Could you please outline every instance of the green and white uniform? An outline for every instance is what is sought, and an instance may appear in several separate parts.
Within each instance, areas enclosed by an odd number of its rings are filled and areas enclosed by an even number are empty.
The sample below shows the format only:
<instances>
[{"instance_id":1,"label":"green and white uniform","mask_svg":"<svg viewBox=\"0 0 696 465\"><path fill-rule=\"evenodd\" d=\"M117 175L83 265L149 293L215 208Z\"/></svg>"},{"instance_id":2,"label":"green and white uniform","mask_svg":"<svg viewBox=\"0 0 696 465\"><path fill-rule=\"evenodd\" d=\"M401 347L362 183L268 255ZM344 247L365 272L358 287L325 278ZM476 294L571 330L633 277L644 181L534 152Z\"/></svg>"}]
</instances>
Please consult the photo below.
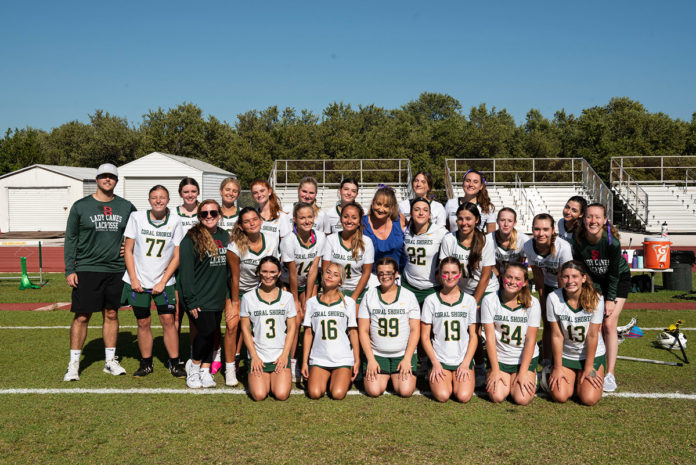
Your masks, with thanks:
<instances>
[{"instance_id":1,"label":"green and white uniform","mask_svg":"<svg viewBox=\"0 0 696 465\"><path fill-rule=\"evenodd\" d=\"M315 216L313 227L314 231L325 231L325 223L326 215L325 210L319 209ZM294 207L297 202L283 205L283 211L287 213L292 221L294 211Z\"/></svg>"},{"instance_id":2,"label":"green and white uniform","mask_svg":"<svg viewBox=\"0 0 696 465\"><path fill-rule=\"evenodd\" d=\"M261 231L268 234L273 234L276 238L276 244L279 245L281 239L292 233L293 230L292 221L289 215L282 211L278 212L279 216L274 220L267 220L262 218L263 221Z\"/></svg>"},{"instance_id":3,"label":"green and white uniform","mask_svg":"<svg viewBox=\"0 0 696 465\"><path fill-rule=\"evenodd\" d=\"M230 216L221 215L218 226L224 229L231 235L236 225L239 215L240 208L237 208L236 213Z\"/></svg>"},{"instance_id":4,"label":"green and white uniform","mask_svg":"<svg viewBox=\"0 0 696 465\"><path fill-rule=\"evenodd\" d=\"M544 285L553 288L558 288L557 274L563 264L573 259L572 254L571 247L569 243L563 239L557 237L555 241L555 254L549 254L543 255L537 252L533 239L527 242L523 247L524 253L527 258L529 265L534 267L538 267L543 271L544 277Z\"/></svg>"},{"instance_id":5,"label":"green and white uniform","mask_svg":"<svg viewBox=\"0 0 696 465\"><path fill-rule=\"evenodd\" d=\"M433 224L439 225L444 227L446 224L447 214L446 214L444 206L440 203L434 200L430 201L430 212L431 220ZM411 200L413 199L403 199L399 204L399 210L408 222L410 220Z\"/></svg>"},{"instance_id":6,"label":"green and white uniform","mask_svg":"<svg viewBox=\"0 0 696 465\"><path fill-rule=\"evenodd\" d=\"M519 263L523 262L525 258L524 249L524 244L525 244L532 239L524 233L517 232L517 241L514 247L507 249L502 247L498 241L496 232L495 231L486 235L486 242L491 242L495 244L495 254L496 264L500 266L510 263Z\"/></svg>"},{"instance_id":7,"label":"green and white uniform","mask_svg":"<svg viewBox=\"0 0 696 465\"><path fill-rule=\"evenodd\" d=\"M370 319L370 336L371 348L376 356L387 357L403 357L407 346L410 333L410 319L420 320L420 310L418 302L414 294L407 289L399 286L394 302L388 304L384 301L379 287L373 287L368 290L363 299L358 311L358 319Z\"/></svg>"},{"instance_id":8,"label":"green and white uniform","mask_svg":"<svg viewBox=\"0 0 696 465\"><path fill-rule=\"evenodd\" d=\"M325 214L324 225L324 231L326 235L337 233L342 231L343 227L340 220L340 203L335 205L335 207L324 210Z\"/></svg>"},{"instance_id":9,"label":"green and white uniform","mask_svg":"<svg viewBox=\"0 0 696 465\"><path fill-rule=\"evenodd\" d=\"M76 272L86 271L91 272L122 273L126 267L124 259L120 254L120 248L127 223L131 213L136 210L132 203L116 195L110 202L100 202L90 195L75 202L71 207L67 222L64 245L65 272L66 276Z\"/></svg>"},{"instance_id":10,"label":"green and white uniform","mask_svg":"<svg viewBox=\"0 0 696 465\"><path fill-rule=\"evenodd\" d=\"M368 236L363 235L364 250L358 256L357 260L353 259L352 251L344 246L342 242L339 234L331 234L326 239L326 243L324 247L323 260L339 264L344 267L346 274L346 278L342 288L344 292L351 292L355 290L361 277L363 272L362 267L367 264L371 266L374 262L374 248L371 240Z\"/></svg>"},{"instance_id":11,"label":"green and white uniform","mask_svg":"<svg viewBox=\"0 0 696 465\"><path fill-rule=\"evenodd\" d=\"M261 232L262 242L262 249L257 253L252 251L248 248L244 253L240 253L239 249L235 242L231 241L227 246L227 250L238 256L240 260L239 281L239 289L240 295L256 288L259 284L259 279L256 274L256 270L261 259L267 256L279 257L278 250L278 244L276 241L276 236L272 234Z\"/></svg>"},{"instance_id":12,"label":"green and white uniform","mask_svg":"<svg viewBox=\"0 0 696 465\"><path fill-rule=\"evenodd\" d=\"M219 226L212 236L218 248L216 254L206 253L201 261L199 254L195 249L190 235L185 236L180 245L180 256L179 277L183 300L187 309L193 309L198 308L202 311L220 312L224 309L228 286L227 271L228 270L225 252L225 245L229 240L229 234Z\"/></svg>"},{"instance_id":13,"label":"green and white uniform","mask_svg":"<svg viewBox=\"0 0 696 465\"><path fill-rule=\"evenodd\" d=\"M124 236L135 240L133 251L135 270L138 280L144 289L151 289L160 281L173 257L175 248L179 246L184 236L181 222L178 216L167 213L164 219L160 221L153 221L150 216L150 210L133 212L130 216L125 231ZM132 284L129 274L125 271L123 279L128 285ZM175 279L173 275L167 282L167 287L175 284Z\"/></svg>"},{"instance_id":14,"label":"green and white uniform","mask_svg":"<svg viewBox=\"0 0 696 465\"><path fill-rule=\"evenodd\" d=\"M460 286L463 291L473 296L480 281L483 267L488 266L495 266L495 249L493 241L487 240L482 249L481 258L477 268L470 277L463 277L460 281ZM451 256L457 258L464 268L464 273L466 273L468 261L471 249L464 246L457 240L456 233L450 233L443 238L440 254L440 259ZM499 283L494 274L492 274L484 293L496 292L499 288Z\"/></svg>"},{"instance_id":15,"label":"green and white uniform","mask_svg":"<svg viewBox=\"0 0 696 465\"><path fill-rule=\"evenodd\" d=\"M427 297L423 305L420 322L432 325L431 334L432 345L436 356L440 363L449 367L456 367L463 362L469 342L469 326L477 322L477 304L471 295L460 291L460 299L453 304L443 302L438 292Z\"/></svg>"},{"instance_id":16,"label":"green and white uniform","mask_svg":"<svg viewBox=\"0 0 696 465\"><path fill-rule=\"evenodd\" d=\"M404 251L409 258L403 271L403 276L405 281L404 285L418 293L418 291L433 290L438 281L436 277L439 260L441 244L444 238L448 233L445 227L431 223L426 232L419 234L412 234L409 227L404 237ZM419 302L423 302L425 298L431 292L421 293L418 297Z\"/></svg>"},{"instance_id":17,"label":"green and white uniform","mask_svg":"<svg viewBox=\"0 0 696 465\"><path fill-rule=\"evenodd\" d=\"M306 287L308 273L315 258L321 255L324 249L326 238L323 232L312 230L315 240L313 244L306 248L302 243L296 233L292 233L282 239L280 244L281 260L283 264L281 280L285 283L289 283L289 277L287 263L294 262L297 274L297 283L299 292L303 292Z\"/></svg>"},{"instance_id":18,"label":"green and white uniform","mask_svg":"<svg viewBox=\"0 0 696 465\"><path fill-rule=\"evenodd\" d=\"M183 213L179 205L176 209L177 215L181 222L183 230L184 236L191 228L191 227L198 223L198 218L196 214L189 216Z\"/></svg>"},{"instance_id":19,"label":"green and white uniform","mask_svg":"<svg viewBox=\"0 0 696 465\"><path fill-rule=\"evenodd\" d=\"M444 207L449 221L449 226L450 232L456 232L458 228L456 222L456 212L460 205L464 203L463 197L448 199ZM492 209L491 212L483 212L480 206L477 203L473 202L477 207L481 217L481 221L478 228L485 233L487 229L487 224L496 224L496 216L495 209Z\"/></svg>"},{"instance_id":20,"label":"green and white uniform","mask_svg":"<svg viewBox=\"0 0 696 465\"><path fill-rule=\"evenodd\" d=\"M590 328L590 323L602 324L604 315L604 300L601 295L596 309L592 313L582 308L577 309L573 308L566 302L563 289L559 289L548 295L546 307L547 318L549 322L558 322L564 337L563 351L562 358L574 361L582 361L587 358L586 345L586 338ZM599 331L595 359L605 354L605 347L601 331Z\"/></svg>"},{"instance_id":21,"label":"green and white uniform","mask_svg":"<svg viewBox=\"0 0 696 465\"><path fill-rule=\"evenodd\" d=\"M521 365L522 357L528 327L540 328L541 308L538 300L533 296L530 308L524 308L521 304L514 308L509 308L501 302L498 293L492 293L483 298L481 306L481 324L493 324L495 330L497 358L499 363L510 365ZM532 359L538 356L539 350L535 342Z\"/></svg>"},{"instance_id":22,"label":"green and white uniform","mask_svg":"<svg viewBox=\"0 0 696 465\"><path fill-rule=\"evenodd\" d=\"M281 356L287 335L287 325L286 320L297 315L292 294L286 291L280 290L277 298L271 302L264 301L257 290L245 293L241 300L240 317L248 317L251 324L254 346L258 355L262 362L267 363L275 362Z\"/></svg>"},{"instance_id":23,"label":"green and white uniform","mask_svg":"<svg viewBox=\"0 0 696 465\"><path fill-rule=\"evenodd\" d=\"M328 305L320 301L315 295L306 302L306 311L303 326L311 328L314 334L313 341L309 357L309 365L317 365L321 367L331 368L352 366L356 363L348 334L348 328L357 328L355 301L351 297L346 297Z\"/></svg>"}]
</instances>

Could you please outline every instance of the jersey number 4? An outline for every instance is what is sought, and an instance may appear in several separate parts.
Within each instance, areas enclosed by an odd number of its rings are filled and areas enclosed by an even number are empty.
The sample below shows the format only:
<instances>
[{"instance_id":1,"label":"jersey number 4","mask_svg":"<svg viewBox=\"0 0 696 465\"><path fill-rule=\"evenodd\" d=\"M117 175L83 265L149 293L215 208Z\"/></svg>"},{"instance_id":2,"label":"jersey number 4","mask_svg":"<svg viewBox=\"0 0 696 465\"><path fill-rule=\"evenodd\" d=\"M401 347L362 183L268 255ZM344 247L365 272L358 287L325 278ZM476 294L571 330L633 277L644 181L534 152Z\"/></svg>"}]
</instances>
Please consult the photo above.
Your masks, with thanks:
<instances>
[{"instance_id":1,"label":"jersey number 4","mask_svg":"<svg viewBox=\"0 0 696 465\"><path fill-rule=\"evenodd\" d=\"M512 345L510 341L515 341L515 345L519 346L522 345L521 327L517 326L510 336L510 327L507 325L501 325L501 342Z\"/></svg>"},{"instance_id":2,"label":"jersey number 4","mask_svg":"<svg viewBox=\"0 0 696 465\"><path fill-rule=\"evenodd\" d=\"M160 239L146 238L145 242L150 245L146 253L146 256L151 257L152 255L153 249L155 245L159 245L159 250L157 251L156 258L161 258L162 251L164 246L166 242L164 239Z\"/></svg>"}]
</instances>

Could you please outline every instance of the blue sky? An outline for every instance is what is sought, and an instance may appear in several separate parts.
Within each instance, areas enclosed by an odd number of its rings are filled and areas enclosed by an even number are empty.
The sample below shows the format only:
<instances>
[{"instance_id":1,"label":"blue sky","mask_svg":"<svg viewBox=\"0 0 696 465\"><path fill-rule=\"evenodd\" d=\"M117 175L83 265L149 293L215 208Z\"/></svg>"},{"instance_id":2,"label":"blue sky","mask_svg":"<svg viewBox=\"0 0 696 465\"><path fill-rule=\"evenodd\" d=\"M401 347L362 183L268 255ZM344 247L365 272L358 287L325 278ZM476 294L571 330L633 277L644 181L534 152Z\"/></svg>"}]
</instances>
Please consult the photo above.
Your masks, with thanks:
<instances>
[{"instance_id":1,"label":"blue sky","mask_svg":"<svg viewBox=\"0 0 696 465\"><path fill-rule=\"evenodd\" d=\"M530 108L538 108L549 119L559 108L578 115L583 108L606 104L612 96L627 96L644 104L648 110L687 120L696 112L696 60L693 19L696 15L696 2L593 1L577 2L334 2L163 2L146 0L138 2L14 2L0 6L0 129L30 126L46 130L72 120L88 121L88 116L99 108L138 124L149 109L173 107L185 101L199 105L205 113L234 124L238 114L272 105L308 109L318 114L331 102L398 108L425 91L450 94L461 102L465 111L481 103L509 110L519 125Z\"/></svg>"}]
</instances>

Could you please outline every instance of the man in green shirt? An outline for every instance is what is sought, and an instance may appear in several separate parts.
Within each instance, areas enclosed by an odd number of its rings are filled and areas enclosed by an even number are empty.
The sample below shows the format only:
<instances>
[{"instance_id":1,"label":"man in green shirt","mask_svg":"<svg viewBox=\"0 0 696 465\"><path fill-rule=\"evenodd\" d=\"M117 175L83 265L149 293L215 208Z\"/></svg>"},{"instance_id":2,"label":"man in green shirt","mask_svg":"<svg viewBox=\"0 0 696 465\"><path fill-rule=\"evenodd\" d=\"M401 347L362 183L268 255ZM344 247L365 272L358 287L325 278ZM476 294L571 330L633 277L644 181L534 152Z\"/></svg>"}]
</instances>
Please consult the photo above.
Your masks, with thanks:
<instances>
[{"instance_id":1,"label":"man in green shirt","mask_svg":"<svg viewBox=\"0 0 696 465\"><path fill-rule=\"evenodd\" d=\"M104 372L114 375L124 375L126 370L119 363L115 356L118 328L118 312L123 286L122 278L125 268L124 259L120 252L124 231L129 218L135 207L128 201L113 194L118 180L117 168L111 164L103 164L98 168L96 178L97 192L74 203L68 217L64 246L64 254L67 284L73 288L71 310L74 314L70 332L70 361L63 381L79 381L79 364L82 347L86 338L89 320L94 312L103 312L103 337L105 348L105 363Z\"/></svg>"}]
</instances>

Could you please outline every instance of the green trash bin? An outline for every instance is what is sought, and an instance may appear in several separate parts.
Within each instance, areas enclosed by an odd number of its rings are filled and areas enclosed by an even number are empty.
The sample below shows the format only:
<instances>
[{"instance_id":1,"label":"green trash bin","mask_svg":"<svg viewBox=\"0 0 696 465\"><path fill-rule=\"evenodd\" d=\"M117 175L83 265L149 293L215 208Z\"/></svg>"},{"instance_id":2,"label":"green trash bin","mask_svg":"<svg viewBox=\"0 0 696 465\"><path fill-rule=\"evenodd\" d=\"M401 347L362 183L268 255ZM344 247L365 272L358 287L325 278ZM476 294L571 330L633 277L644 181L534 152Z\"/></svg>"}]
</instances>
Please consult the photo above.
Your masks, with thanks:
<instances>
[{"instance_id":1,"label":"green trash bin","mask_svg":"<svg viewBox=\"0 0 696 465\"><path fill-rule=\"evenodd\" d=\"M663 278L664 288L670 290L676 290L688 292L692 292L692 269L695 259L693 251L670 251L670 266L674 271L671 273L664 273Z\"/></svg>"}]
</instances>

